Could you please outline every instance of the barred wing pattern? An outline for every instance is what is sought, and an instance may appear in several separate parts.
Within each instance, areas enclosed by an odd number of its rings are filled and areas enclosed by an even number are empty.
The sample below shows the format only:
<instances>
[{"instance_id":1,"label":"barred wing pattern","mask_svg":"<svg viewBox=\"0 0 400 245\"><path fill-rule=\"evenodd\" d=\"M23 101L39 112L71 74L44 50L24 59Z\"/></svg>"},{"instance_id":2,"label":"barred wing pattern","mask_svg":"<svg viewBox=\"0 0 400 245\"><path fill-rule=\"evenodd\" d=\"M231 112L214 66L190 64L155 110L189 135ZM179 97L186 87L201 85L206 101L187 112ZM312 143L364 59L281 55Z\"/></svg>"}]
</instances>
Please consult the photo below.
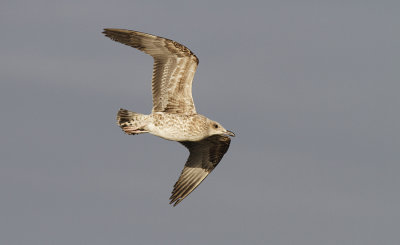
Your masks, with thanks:
<instances>
[{"instance_id":1,"label":"barred wing pattern","mask_svg":"<svg viewBox=\"0 0 400 245\"><path fill-rule=\"evenodd\" d=\"M231 139L227 136L219 135L214 135L199 141L189 141L179 142L189 149L190 154L182 172L178 180L175 184L170 199L170 204L177 205L197 187L219 163L229 147Z\"/></svg>"},{"instance_id":2,"label":"barred wing pattern","mask_svg":"<svg viewBox=\"0 0 400 245\"><path fill-rule=\"evenodd\" d=\"M152 112L165 112L191 115L196 114L196 110L194 104L192 96L192 82L199 61L197 57L186 47L172 40L141 32L121 29L104 29L104 34L113 40L140 50L150 55L154 58L152 84L153 106Z\"/></svg>"}]
</instances>

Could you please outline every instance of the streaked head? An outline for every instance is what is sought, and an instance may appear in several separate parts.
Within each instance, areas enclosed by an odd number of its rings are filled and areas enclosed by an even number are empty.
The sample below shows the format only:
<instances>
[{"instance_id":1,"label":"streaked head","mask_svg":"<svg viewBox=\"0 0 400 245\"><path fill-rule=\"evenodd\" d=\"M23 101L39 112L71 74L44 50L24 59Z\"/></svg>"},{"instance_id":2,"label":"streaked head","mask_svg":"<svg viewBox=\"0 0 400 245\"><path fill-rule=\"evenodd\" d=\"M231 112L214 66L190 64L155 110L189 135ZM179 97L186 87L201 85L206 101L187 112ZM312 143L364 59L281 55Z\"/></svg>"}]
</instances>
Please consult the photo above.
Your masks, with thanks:
<instances>
[{"instance_id":1,"label":"streaked head","mask_svg":"<svg viewBox=\"0 0 400 245\"><path fill-rule=\"evenodd\" d=\"M234 137L235 135L232 131L226 130L222 125L217 122L210 120L209 121L209 135L214 135L218 134L222 135L226 135Z\"/></svg>"}]
</instances>

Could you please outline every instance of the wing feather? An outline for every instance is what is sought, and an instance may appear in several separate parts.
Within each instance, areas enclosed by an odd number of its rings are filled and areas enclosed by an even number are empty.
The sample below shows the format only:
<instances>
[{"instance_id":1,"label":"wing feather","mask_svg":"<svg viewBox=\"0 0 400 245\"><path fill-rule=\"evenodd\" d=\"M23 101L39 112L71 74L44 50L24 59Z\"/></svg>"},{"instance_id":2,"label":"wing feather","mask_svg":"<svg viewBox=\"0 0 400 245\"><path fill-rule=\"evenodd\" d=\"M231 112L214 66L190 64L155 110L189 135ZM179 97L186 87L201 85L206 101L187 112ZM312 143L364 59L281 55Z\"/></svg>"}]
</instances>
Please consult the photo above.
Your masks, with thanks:
<instances>
[{"instance_id":1,"label":"wing feather","mask_svg":"<svg viewBox=\"0 0 400 245\"><path fill-rule=\"evenodd\" d=\"M192 82L199 61L197 57L186 47L172 40L141 32L121 29L104 29L104 34L113 40L140 50L150 55L154 58L152 84L153 106L152 112L164 112L194 115L196 112L192 96Z\"/></svg>"},{"instance_id":2,"label":"wing feather","mask_svg":"<svg viewBox=\"0 0 400 245\"><path fill-rule=\"evenodd\" d=\"M228 136L214 135L197 142L186 141L181 143L189 150L190 154L178 180L175 184L170 199L170 204L177 205L195 189L208 175L218 164L228 149L230 144L230 139Z\"/></svg>"}]
</instances>

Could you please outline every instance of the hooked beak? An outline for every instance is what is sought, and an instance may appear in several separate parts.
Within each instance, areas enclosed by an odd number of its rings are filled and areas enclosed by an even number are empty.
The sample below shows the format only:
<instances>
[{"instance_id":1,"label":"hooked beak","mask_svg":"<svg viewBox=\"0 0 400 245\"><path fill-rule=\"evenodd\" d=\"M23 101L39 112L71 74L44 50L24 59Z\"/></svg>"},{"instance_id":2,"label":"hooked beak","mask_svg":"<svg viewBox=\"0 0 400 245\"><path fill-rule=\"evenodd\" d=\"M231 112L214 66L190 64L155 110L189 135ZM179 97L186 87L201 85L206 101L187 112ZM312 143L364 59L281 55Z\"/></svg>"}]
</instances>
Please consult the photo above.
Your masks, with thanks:
<instances>
[{"instance_id":1,"label":"hooked beak","mask_svg":"<svg viewBox=\"0 0 400 245\"><path fill-rule=\"evenodd\" d=\"M235 134L231 131L227 130L225 134L230 136L235 137Z\"/></svg>"}]
</instances>

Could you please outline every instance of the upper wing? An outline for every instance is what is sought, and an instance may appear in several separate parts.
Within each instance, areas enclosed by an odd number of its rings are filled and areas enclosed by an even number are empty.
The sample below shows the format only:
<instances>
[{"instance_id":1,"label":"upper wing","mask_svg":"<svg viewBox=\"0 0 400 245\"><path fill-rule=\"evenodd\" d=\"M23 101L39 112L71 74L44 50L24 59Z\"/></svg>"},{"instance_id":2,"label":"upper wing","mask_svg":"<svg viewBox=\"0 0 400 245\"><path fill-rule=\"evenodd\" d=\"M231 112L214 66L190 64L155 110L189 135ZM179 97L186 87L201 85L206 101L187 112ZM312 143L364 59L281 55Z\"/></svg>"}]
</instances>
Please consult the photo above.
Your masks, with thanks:
<instances>
[{"instance_id":1,"label":"upper wing","mask_svg":"<svg viewBox=\"0 0 400 245\"><path fill-rule=\"evenodd\" d=\"M169 202L175 206L179 203L195 189L208 175L218 164L228 149L231 141L228 136L214 135L197 142L188 141L180 142L189 149L190 155L178 180L175 184Z\"/></svg>"},{"instance_id":2,"label":"upper wing","mask_svg":"<svg viewBox=\"0 0 400 245\"><path fill-rule=\"evenodd\" d=\"M140 32L121 29L104 29L104 34L113 40L138 49L152 56L154 60L152 83L153 107L153 112L164 112L186 114L195 114L196 112L192 96L192 81L199 61L197 57L186 47L172 40Z\"/></svg>"}]
</instances>

